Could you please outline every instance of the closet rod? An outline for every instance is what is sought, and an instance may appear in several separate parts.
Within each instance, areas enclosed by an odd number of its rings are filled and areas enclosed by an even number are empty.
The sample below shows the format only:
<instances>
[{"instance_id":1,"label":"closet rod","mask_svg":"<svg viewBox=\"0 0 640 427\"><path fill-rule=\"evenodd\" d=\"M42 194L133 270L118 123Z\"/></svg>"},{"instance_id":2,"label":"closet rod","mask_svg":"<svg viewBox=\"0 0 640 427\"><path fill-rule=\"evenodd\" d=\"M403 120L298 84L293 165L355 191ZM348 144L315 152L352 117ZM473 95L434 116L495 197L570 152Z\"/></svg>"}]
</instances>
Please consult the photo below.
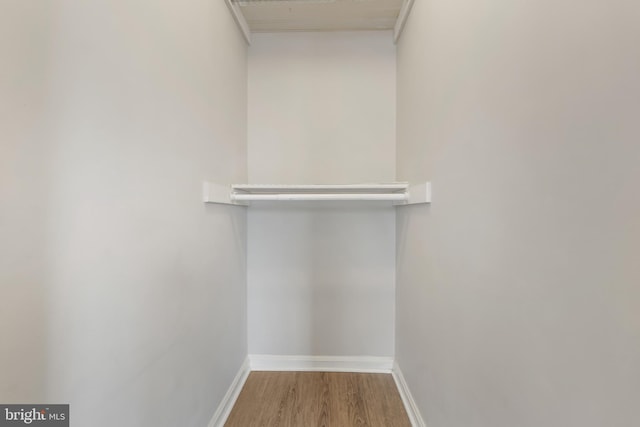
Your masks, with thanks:
<instances>
[{"instance_id":1,"label":"closet rod","mask_svg":"<svg viewBox=\"0 0 640 427\"><path fill-rule=\"evenodd\" d=\"M343 194L336 193L332 194L304 193L274 194L247 194L231 193L231 201L322 201L343 201L347 200L362 201L407 201L408 197L406 193L370 194L365 193Z\"/></svg>"}]
</instances>

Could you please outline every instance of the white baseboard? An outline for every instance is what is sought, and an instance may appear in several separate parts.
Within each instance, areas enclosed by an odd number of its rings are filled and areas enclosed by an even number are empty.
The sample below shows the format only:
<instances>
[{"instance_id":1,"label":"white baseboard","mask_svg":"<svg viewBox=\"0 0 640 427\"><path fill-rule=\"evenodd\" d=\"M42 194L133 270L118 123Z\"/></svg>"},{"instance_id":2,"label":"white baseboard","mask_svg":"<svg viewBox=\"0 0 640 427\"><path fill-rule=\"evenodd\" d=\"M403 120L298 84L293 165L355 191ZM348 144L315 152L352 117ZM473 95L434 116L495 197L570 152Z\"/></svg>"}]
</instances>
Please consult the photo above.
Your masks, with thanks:
<instances>
[{"instance_id":1,"label":"white baseboard","mask_svg":"<svg viewBox=\"0 0 640 427\"><path fill-rule=\"evenodd\" d=\"M242 365L224 397L209 423L207 427L223 427L242 389L251 370L250 365L249 358L247 358Z\"/></svg>"},{"instance_id":2,"label":"white baseboard","mask_svg":"<svg viewBox=\"0 0 640 427\"><path fill-rule=\"evenodd\" d=\"M426 427L426 423L422 417L420 412L413 397L397 362L393 362L392 374L398 388L402 400L410 420L413 427Z\"/></svg>"},{"instance_id":3,"label":"white baseboard","mask_svg":"<svg viewBox=\"0 0 640 427\"><path fill-rule=\"evenodd\" d=\"M417 427L427 427L414 400L398 364L390 357L354 356L288 356L266 355L249 355L242 365L224 397L209 423L207 427L223 427L251 371L317 371L340 372L375 373L391 373L395 381L412 426Z\"/></svg>"},{"instance_id":4,"label":"white baseboard","mask_svg":"<svg viewBox=\"0 0 640 427\"><path fill-rule=\"evenodd\" d=\"M393 357L355 356L292 356L264 355L254 354L249 356L250 366L252 371L310 371L376 373L391 373L393 368Z\"/></svg>"}]
</instances>

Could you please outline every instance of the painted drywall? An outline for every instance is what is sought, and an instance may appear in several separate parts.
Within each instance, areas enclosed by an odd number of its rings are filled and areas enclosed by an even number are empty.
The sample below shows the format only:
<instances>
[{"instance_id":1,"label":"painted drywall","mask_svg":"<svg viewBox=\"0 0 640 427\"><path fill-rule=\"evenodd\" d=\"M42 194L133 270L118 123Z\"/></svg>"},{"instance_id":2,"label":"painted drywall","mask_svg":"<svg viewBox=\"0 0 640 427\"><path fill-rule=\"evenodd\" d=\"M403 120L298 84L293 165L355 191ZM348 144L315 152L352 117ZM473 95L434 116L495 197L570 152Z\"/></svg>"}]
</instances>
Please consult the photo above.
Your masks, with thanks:
<instances>
[{"instance_id":1,"label":"painted drywall","mask_svg":"<svg viewBox=\"0 0 640 427\"><path fill-rule=\"evenodd\" d=\"M285 33L255 34L249 52L249 122L248 139L249 179L257 183L338 183L392 181L395 177L395 48L388 32L330 32L326 33Z\"/></svg>"},{"instance_id":2,"label":"painted drywall","mask_svg":"<svg viewBox=\"0 0 640 427\"><path fill-rule=\"evenodd\" d=\"M8 229L10 241L0 243L18 261L13 276L3 276L3 305L7 289L13 303L36 294L33 304L15 308L1 328L14 341L9 369L21 375L35 365L38 378L19 386L2 384L2 401L71 403L71 425L104 426L206 426L246 356L246 214L243 207L205 206L201 198L201 181L230 182L246 181L246 46L224 2L199 0L185 4L168 0L113 2L67 0L18 6L28 15L27 23L9 27L17 36L1 43L15 47L6 63L22 60L12 71L15 81L8 107L24 124L2 132L3 154L9 133L10 166L15 169L1 190L12 194ZM35 120L45 130L29 140L32 127L28 120ZM30 113L26 103L39 102L44 111ZM23 338L33 330L39 339ZM25 284L25 296L15 295ZM17 374L8 374L14 384Z\"/></svg>"},{"instance_id":3,"label":"painted drywall","mask_svg":"<svg viewBox=\"0 0 640 427\"><path fill-rule=\"evenodd\" d=\"M356 356L392 356L394 351L395 209L388 205L313 205L296 203L269 205L256 203L248 211L248 268L249 352L254 354ZM249 127L248 136L249 182L254 183L341 183L393 181L395 176L395 49L389 32L255 34L249 52Z\"/></svg>"},{"instance_id":4,"label":"painted drywall","mask_svg":"<svg viewBox=\"0 0 640 427\"><path fill-rule=\"evenodd\" d=\"M398 46L398 178L408 181L433 181L433 205L402 208L398 212L397 358L428 427L536 427L540 426L627 427L640 424L640 259L640 167L640 78L640 57L637 53L640 7L636 3L616 0L604 3L592 1L536 2L439 0L416 3Z\"/></svg>"},{"instance_id":5,"label":"painted drywall","mask_svg":"<svg viewBox=\"0 0 640 427\"><path fill-rule=\"evenodd\" d=\"M46 176L47 162L47 148L43 135L42 125L46 77L45 72L48 20L48 7L17 0L0 2L0 328L2 339L0 346L0 402L11 403L43 400L45 362L45 326L46 316L44 280L45 268L44 245L44 219L48 208L41 199L48 189Z\"/></svg>"}]
</instances>

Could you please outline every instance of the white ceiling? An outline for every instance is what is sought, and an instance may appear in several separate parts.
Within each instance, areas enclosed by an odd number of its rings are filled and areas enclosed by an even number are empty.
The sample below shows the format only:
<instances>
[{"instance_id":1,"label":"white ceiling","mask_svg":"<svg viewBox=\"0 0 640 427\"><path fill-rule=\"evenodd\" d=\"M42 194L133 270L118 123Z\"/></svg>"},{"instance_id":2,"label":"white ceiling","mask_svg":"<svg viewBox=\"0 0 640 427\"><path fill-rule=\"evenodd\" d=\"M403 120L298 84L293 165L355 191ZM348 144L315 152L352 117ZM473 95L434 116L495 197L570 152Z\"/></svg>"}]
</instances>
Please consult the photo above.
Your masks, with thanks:
<instances>
[{"instance_id":1,"label":"white ceiling","mask_svg":"<svg viewBox=\"0 0 640 427\"><path fill-rule=\"evenodd\" d=\"M404 0L233 0L239 7L252 32L301 31L376 30L386 30L393 29L397 21Z\"/></svg>"}]
</instances>

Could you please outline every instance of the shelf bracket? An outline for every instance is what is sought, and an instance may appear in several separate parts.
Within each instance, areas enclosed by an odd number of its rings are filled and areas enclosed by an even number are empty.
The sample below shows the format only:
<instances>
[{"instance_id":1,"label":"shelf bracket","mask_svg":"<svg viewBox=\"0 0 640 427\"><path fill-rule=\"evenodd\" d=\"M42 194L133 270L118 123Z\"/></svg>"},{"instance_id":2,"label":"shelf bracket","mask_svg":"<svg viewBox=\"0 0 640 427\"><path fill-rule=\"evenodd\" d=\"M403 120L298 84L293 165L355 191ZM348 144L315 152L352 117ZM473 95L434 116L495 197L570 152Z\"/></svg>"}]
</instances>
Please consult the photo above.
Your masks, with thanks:
<instances>
[{"instance_id":1,"label":"shelf bracket","mask_svg":"<svg viewBox=\"0 0 640 427\"><path fill-rule=\"evenodd\" d=\"M432 195L431 183L429 182L419 184L411 185L408 188L406 193L407 195L406 201L403 202L393 203L397 206L409 205L418 204L427 204L431 203Z\"/></svg>"},{"instance_id":2,"label":"shelf bracket","mask_svg":"<svg viewBox=\"0 0 640 427\"><path fill-rule=\"evenodd\" d=\"M203 201L206 203L213 203L220 204L233 205L248 206L248 203L236 201L232 199L232 187L229 185L225 185L208 182L203 182Z\"/></svg>"}]
</instances>

